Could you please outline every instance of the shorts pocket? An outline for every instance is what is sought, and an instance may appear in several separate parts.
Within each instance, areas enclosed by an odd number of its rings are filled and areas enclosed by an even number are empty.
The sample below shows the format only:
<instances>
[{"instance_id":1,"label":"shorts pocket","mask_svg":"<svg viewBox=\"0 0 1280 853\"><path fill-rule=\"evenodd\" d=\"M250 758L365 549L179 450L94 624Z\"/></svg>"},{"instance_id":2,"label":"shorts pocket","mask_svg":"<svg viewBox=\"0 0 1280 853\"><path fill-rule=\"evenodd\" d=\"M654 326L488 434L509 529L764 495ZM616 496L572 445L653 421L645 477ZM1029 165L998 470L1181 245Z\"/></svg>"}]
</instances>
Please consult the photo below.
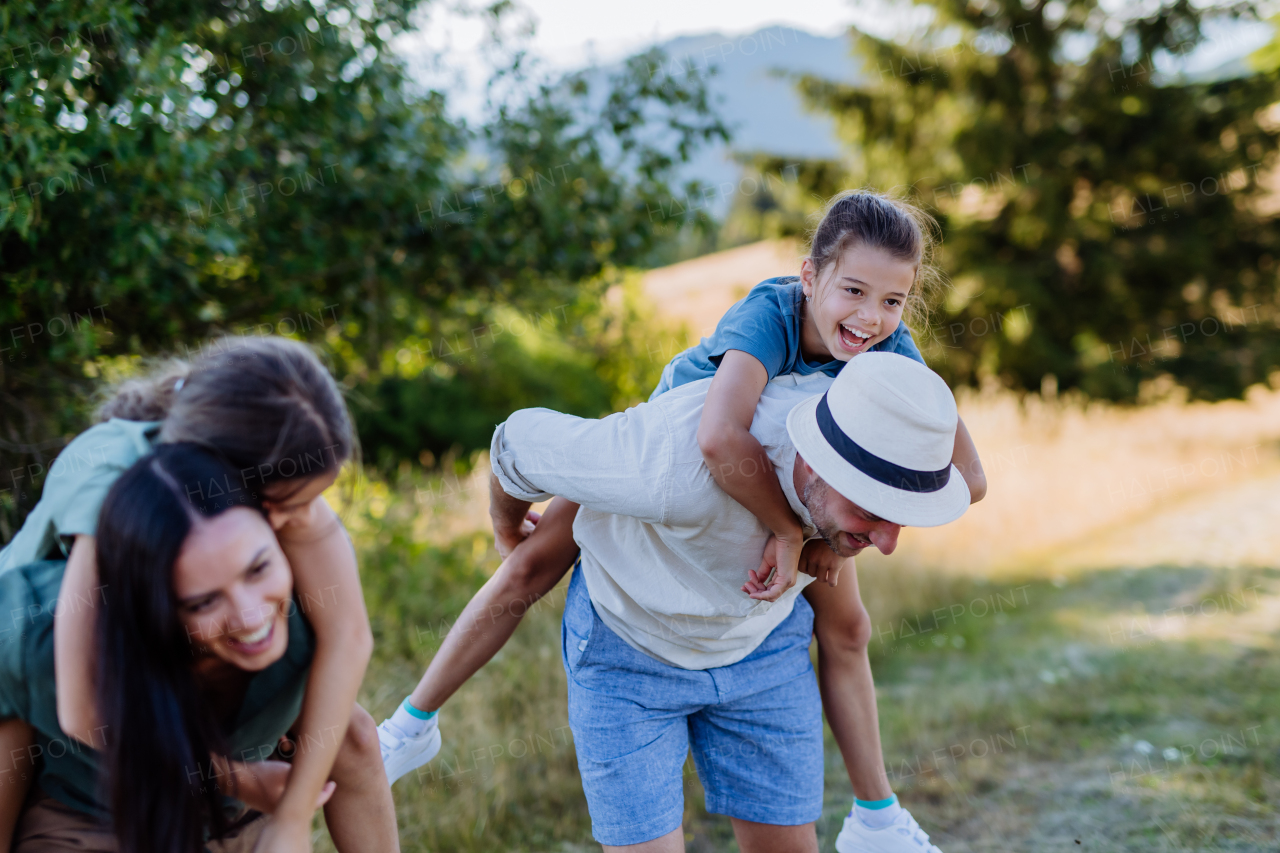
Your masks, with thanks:
<instances>
[{"instance_id":1,"label":"shorts pocket","mask_svg":"<svg viewBox=\"0 0 1280 853\"><path fill-rule=\"evenodd\" d=\"M594 640L598 634L597 625L601 624L588 595L583 582L575 577L571 583L571 588L566 601L562 625L562 636L563 654L567 671L571 674L575 673L586 661Z\"/></svg>"}]
</instances>

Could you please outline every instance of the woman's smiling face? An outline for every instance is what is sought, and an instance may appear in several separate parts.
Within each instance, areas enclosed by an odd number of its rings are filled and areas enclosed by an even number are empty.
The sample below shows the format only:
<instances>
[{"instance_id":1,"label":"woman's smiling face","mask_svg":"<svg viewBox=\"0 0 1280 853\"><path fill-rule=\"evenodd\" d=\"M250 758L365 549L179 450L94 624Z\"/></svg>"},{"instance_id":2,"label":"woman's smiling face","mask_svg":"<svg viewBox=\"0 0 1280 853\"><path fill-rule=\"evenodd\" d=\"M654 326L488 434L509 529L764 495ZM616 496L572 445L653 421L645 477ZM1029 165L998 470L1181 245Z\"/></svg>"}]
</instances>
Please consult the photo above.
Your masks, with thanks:
<instances>
[{"instance_id":1,"label":"woman's smiling face","mask_svg":"<svg viewBox=\"0 0 1280 853\"><path fill-rule=\"evenodd\" d=\"M272 530L261 513L246 507L237 507L196 523L185 541L174 567L173 583L180 616L189 639L207 653L244 671L260 671L281 659L288 644L288 614L292 593L293 574Z\"/></svg>"},{"instance_id":2,"label":"woman's smiling face","mask_svg":"<svg viewBox=\"0 0 1280 853\"><path fill-rule=\"evenodd\" d=\"M824 347L834 359L846 361L886 339L899 325L904 307L916 275L916 266L911 262L894 257L883 250L858 244L844 250L837 261L818 274L809 258L803 262L801 277L804 293L809 299L809 314Z\"/></svg>"}]
</instances>

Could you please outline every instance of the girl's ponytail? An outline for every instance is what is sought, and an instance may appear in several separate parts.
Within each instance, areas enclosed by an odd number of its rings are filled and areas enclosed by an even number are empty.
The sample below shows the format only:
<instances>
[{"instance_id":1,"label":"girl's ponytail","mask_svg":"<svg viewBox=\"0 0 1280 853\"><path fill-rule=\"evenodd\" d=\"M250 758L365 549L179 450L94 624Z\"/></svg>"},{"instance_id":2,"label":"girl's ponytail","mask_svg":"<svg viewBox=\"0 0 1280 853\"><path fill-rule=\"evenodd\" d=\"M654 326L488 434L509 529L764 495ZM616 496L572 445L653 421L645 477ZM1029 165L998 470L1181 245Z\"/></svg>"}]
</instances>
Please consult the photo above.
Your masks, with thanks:
<instances>
[{"instance_id":1,"label":"girl's ponytail","mask_svg":"<svg viewBox=\"0 0 1280 853\"><path fill-rule=\"evenodd\" d=\"M147 376L126 380L118 384L112 389L111 396L96 409L96 421L103 422L115 418L136 421L161 421L166 418L173 404L177 389L190 373L191 367L186 361L172 359L161 363Z\"/></svg>"}]
</instances>

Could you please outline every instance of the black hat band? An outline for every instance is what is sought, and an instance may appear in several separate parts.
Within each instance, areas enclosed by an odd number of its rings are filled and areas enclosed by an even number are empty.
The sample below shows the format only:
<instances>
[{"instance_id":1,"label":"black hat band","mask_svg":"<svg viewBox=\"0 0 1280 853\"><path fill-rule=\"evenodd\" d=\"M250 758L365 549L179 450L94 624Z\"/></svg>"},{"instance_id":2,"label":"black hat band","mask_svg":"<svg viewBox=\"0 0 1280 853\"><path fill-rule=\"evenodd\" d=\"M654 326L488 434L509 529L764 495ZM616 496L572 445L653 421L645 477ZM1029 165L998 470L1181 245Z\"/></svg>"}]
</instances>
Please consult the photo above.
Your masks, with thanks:
<instances>
[{"instance_id":1,"label":"black hat band","mask_svg":"<svg viewBox=\"0 0 1280 853\"><path fill-rule=\"evenodd\" d=\"M846 435L835 422L827 402L827 396L825 392L816 408L816 419L820 431L832 448L843 458L857 469L878 482L891 487L910 492L925 493L939 491L948 484L952 465L936 471L923 471L903 467L870 453Z\"/></svg>"}]
</instances>

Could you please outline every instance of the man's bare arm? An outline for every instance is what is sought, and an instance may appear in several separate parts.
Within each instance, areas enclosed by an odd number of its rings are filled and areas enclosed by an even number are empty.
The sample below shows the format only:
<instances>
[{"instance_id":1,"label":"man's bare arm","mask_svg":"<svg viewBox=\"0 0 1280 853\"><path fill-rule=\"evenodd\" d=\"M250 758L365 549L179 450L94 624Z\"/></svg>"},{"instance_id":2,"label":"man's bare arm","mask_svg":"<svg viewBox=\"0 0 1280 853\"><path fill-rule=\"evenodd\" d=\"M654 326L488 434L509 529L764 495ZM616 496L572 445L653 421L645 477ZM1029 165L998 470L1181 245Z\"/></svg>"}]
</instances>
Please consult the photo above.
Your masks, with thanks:
<instances>
[{"instance_id":1,"label":"man's bare arm","mask_svg":"<svg viewBox=\"0 0 1280 853\"><path fill-rule=\"evenodd\" d=\"M511 554L512 550L531 534L538 519L536 514L530 513L531 502L513 497L504 491L497 475L491 474L490 483L490 515L493 526L496 548L504 559Z\"/></svg>"}]
</instances>

